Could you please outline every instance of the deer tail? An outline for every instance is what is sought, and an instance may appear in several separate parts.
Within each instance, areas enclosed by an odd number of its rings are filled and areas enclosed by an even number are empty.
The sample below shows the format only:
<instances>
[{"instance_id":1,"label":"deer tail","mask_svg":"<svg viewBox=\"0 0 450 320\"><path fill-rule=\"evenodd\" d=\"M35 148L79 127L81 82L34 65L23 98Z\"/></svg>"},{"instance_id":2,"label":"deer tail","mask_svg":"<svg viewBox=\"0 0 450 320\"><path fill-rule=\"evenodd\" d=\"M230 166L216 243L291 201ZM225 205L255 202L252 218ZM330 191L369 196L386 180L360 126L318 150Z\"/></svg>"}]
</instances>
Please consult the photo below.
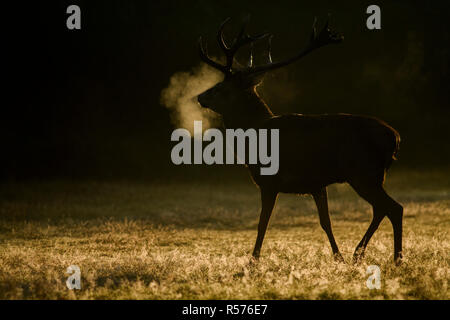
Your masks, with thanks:
<instances>
[{"instance_id":1,"label":"deer tail","mask_svg":"<svg viewBox=\"0 0 450 320\"><path fill-rule=\"evenodd\" d=\"M397 156L399 149L400 141L401 141L399 133L394 129L390 127L389 127L391 134L391 140L392 146L386 154L385 166L386 170L389 169L393 161L397 160Z\"/></svg>"}]
</instances>

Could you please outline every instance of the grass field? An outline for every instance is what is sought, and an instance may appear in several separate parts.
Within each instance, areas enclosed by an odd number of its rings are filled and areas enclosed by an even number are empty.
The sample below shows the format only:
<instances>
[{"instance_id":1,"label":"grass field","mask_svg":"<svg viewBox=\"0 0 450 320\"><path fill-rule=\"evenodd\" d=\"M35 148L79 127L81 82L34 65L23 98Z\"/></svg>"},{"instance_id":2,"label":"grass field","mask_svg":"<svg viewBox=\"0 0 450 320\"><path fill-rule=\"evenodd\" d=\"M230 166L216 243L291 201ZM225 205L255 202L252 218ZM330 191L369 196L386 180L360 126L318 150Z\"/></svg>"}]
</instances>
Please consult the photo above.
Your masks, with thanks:
<instances>
[{"instance_id":1,"label":"grass field","mask_svg":"<svg viewBox=\"0 0 450 320\"><path fill-rule=\"evenodd\" d=\"M450 170L438 170L425 173L414 171L396 171L394 167L389 176L386 187L390 194L404 205L404 263L399 267L394 267L392 227L386 218L368 245L365 259L358 265L350 264L352 253L367 228L371 218L371 208L346 185L336 185L329 188L330 208L335 237L347 264L334 262L326 235L320 227L313 199L307 196L281 195L275 208L258 264L248 263L255 239L260 207L258 191L245 175L233 180L191 182L187 181L153 182L74 182L66 181L11 183L0 185L0 299L449 299L450 261ZM368 290L366 270L369 265L378 265L381 270L382 289ZM65 283L68 276L66 270L72 264L81 268L81 290L68 290Z\"/></svg>"}]
</instances>

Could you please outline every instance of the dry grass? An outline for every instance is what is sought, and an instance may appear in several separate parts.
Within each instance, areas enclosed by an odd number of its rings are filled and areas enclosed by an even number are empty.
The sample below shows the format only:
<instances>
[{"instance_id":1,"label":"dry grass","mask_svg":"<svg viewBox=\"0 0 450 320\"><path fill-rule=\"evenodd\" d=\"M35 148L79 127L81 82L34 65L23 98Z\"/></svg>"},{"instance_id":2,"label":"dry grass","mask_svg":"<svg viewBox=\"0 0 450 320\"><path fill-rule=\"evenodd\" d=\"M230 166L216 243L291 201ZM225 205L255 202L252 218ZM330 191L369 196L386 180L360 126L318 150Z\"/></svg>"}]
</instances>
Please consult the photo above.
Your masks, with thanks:
<instances>
[{"instance_id":1,"label":"dry grass","mask_svg":"<svg viewBox=\"0 0 450 320\"><path fill-rule=\"evenodd\" d=\"M11 184L0 186L0 299L449 299L450 259L450 195L449 172L438 171L425 173L393 171L386 189L404 205L404 264L396 268L392 262L393 244L392 229L388 220L384 221L369 245L365 260L359 265L337 263L333 261L328 241L320 227L313 201L308 197L280 195L263 247L261 260L256 265L248 262L256 234L259 210L259 194L255 187L244 177L237 183L222 181L214 183L138 183L56 182ZM330 187L330 207L335 236L345 259L349 262L354 249L368 226L371 216L370 206L362 200L346 185ZM380 266L382 273L382 289L370 291L366 286L366 267L372 264ZM68 290L65 284L67 267L74 264L82 269L82 290Z\"/></svg>"}]
</instances>

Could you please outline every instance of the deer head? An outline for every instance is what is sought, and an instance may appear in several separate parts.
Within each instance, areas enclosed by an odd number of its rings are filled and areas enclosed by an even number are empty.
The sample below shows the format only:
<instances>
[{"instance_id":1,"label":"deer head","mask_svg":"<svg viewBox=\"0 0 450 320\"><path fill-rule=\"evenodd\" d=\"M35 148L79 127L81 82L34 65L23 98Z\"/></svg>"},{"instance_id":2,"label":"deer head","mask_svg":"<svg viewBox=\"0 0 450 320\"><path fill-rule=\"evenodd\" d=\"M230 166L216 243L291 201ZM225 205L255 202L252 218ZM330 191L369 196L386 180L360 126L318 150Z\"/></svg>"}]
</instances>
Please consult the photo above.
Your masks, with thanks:
<instances>
[{"instance_id":1,"label":"deer head","mask_svg":"<svg viewBox=\"0 0 450 320\"><path fill-rule=\"evenodd\" d=\"M248 35L245 30L250 18L245 19L243 26L231 45L226 43L223 34L224 27L231 20L228 17L220 26L217 35L217 40L220 47L224 53L226 58L226 63L223 65L211 59L208 55L207 48L204 44L201 37L199 39L199 53L201 60L216 69L220 71L225 75L224 80L198 96L198 100L201 105L223 115L225 113L230 112L230 108L237 108L244 103L247 103L257 96L255 88L262 80L266 72L277 69L295 62L314 50L329 44L338 43L343 40L343 36L333 32L329 28L328 21L320 32L316 32L316 19L314 19L311 36L309 41L304 49L294 56L283 61L273 62L271 54L271 45L272 35L268 33L252 36ZM251 49L250 53L250 57L247 66L240 66L235 59L236 52L242 47L248 45L252 47L254 42L268 38L267 60L267 64L255 66L253 63L253 53ZM236 110L236 112L242 112L242 110Z\"/></svg>"}]
</instances>

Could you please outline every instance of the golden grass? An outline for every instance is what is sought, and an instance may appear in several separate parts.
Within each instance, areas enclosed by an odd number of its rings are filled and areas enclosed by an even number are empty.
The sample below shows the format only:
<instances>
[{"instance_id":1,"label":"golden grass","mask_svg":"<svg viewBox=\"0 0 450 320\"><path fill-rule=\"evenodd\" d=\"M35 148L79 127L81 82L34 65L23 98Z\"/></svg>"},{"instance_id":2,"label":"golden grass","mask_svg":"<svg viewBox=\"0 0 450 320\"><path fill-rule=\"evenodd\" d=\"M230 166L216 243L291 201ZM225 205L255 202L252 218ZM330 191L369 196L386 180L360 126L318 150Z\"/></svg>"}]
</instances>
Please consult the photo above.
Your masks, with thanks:
<instances>
[{"instance_id":1,"label":"golden grass","mask_svg":"<svg viewBox=\"0 0 450 320\"><path fill-rule=\"evenodd\" d=\"M0 299L449 299L450 259L450 188L448 171L418 172L394 170L386 186L390 194L404 205L404 264L398 268L393 265L393 241L391 224L386 218L369 244L365 258L359 266L350 263L353 251L369 224L372 209L346 185L332 186L329 191L331 216L336 240L348 264L334 262L326 235L319 226L317 213L311 198L291 195L281 195L274 211L258 264L248 263L255 238L259 212L259 192L244 176L234 182L226 181L194 183L184 182L139 183L119 182L71 182L67 181L12 183L0 187ZM68 290L65 284L67 277L66 270L69 265L79 265L82 276L82 290ZM366 288L366 268L373 264L380 266L382 286L378 291Z\"/></svg>"}]
</instances>

